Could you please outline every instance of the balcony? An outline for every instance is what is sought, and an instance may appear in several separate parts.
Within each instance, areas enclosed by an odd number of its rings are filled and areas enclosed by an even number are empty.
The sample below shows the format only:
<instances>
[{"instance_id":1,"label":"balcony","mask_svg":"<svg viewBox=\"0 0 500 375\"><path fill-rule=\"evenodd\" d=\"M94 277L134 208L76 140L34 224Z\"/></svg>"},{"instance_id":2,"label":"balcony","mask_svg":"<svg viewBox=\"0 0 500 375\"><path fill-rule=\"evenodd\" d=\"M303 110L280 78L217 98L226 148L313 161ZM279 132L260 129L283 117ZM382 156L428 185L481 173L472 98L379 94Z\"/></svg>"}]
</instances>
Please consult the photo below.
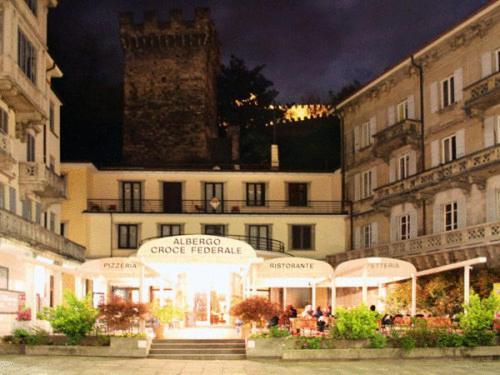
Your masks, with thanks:
<instances>
[{"instance_id":1,"label":"balcony","mask_svg":"<svg viewBox=\"0 0 500 375\"><path fill-rule=\"evenodd\" d=\"M258 237L242 235L231 235L229 234L225 235L223 234L218 236L229 238L242 241L247 243L251 245L255 250L272 252L273 253L285 253L285 246L283 242L278 240L262 237ZM157 238L162 238L160 237L151 237L153 238L148 238L141 241L141 245L145 242Z\"/></svg>"},{"instance_id":2,"label":"balcony","mask_svg":"<svg viewBox=\"0 0 500 375\"><path fill-rule=\"evenodd\" d=\"M421 130L421 122L417 120L407 119L399 122L380 131L374 135L375 141L372 151L373 155L378 158L382 158L387 161L390 158L391 152L406 145L414 145L417 149L420 142Z\"/></svg>"},{"instance_id":3,"label":"balcony","mask_svg":"<svg viewBox=\"0 0 500 375\"><path fill-rule=\"evenodd\" d=\"M425 195L432 195L436 192L451 187L461 187L466 189L470 189L472 182L484 187L488 177L498 172L500 165L500 145L493 146L468 155L449 163L435 167L422 173L407 178L381 187L375 190L374 199L374 205L378 207L387 207L411 200L407 195L411 193L419 193Z\"/></svg>"},{"instance_id":4,"label":"balcony","mask_svg":"<svg viewBox=\"0 0 500 375\"><path fill-rule=\"evenodd\" d=\"M418 237L413 239L384 244L370 248L353 250L326 257L329 263L336 265L347 260L369 257L383 257L412 259L419 269L424 269L481 256L486 256L493 261L499 261L500 252L498 248L500 241L500 222L492 222L468 227L452 231Z\"/></svg>"},{"instance_id":5,"label":"balcony","mask_svg":"<svg viewBox=\"0 0 500 375\"><path fill-rule=\"evenodd\" d=\"M20 241L28 243L38 248L44 249L68 258L83 262L85 260L84 255L85 251L84 247L69 240L53 232L46 229L39 225L26 220L5 210L0 209L0 237L11 238Z\"/></svg>"},{"instance_id":6,"label":"balcony","mask_svg":"<svg viewBox=\"0 0 500 375\"><path fill-rule=\"evenodd\" d=\"M48 201L57 202L65 197L66 186L64 178L58 175L51 169L47 167L44 163L28 162L19 162L19 182L24 193L33 193Z\"/></svg>"},{"instance_id":7,"label":"balcony","mask_svg":"<svg viewBox=\"0 0 500 375\"><path fill-rule=\"evenodd\" d=\"M264 205L248 205L246 201L238 200L209 201L201 200L183 200L174 205L169 204L162 200L151 200L147 199L134 201L113 199L89 199L87 202L87 208L86 212L95 213L150 213L173 214L315 214L338 215L346 214L344 213L341 201L308 201L306 206L290 206L288 201L266 201Z\"/></svg>"},{"instance_id":8,"label":"balcony","mask_svg":"<svg viewBox=\"0 0 500 375\"><path fill-rule=\"evenodd\" d=\"M0 94L3 100L17 112L16 118L18 129L18 134L24 135L27 127L31 127L39 130L42 123L47 117L47 100L42 91L32 82L27 77L20 68L15 60L10 55L2 54L0 57Z\"/></svg>"},{"instance_id":9,"label":"balcony","mask_svg":"<svg viewBox=\"0 0 500 375\"><path fill-rule=\"evenodd\" d=\"M0 132L0 168L3 172L7 172L13 167L16 161L13 156L12 144L11 140L7 134Z\"/></svg>"},{"instance_id":10,"label":"balcony","mask_svg":"<svg viewBox=\"0 0 500 375\"><path fill-rule=\"evenodd\" d=\"M465 110L470 114L480 113L490 107L499 103L500 101L500 70L464 88Z\"/></svg>"}]
</instances>

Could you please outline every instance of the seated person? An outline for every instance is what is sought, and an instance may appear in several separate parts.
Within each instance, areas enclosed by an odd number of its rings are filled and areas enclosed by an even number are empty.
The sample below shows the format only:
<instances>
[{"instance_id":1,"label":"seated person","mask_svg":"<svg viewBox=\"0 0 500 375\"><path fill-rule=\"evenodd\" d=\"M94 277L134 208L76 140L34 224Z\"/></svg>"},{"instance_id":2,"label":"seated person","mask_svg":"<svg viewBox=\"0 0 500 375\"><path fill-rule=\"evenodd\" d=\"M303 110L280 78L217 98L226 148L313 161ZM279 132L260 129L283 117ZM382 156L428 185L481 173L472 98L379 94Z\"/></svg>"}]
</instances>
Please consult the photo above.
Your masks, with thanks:
<instances>
[{"instance_id":1,"label":"seated person","mask_svg":"<svg viewBox=\"0 0 500 375\"><path fill-rule=\"evenodd\" d=\"M317 307L314 313L313 312L313 316L317 319L318 319L323 316L323 313L320 306L317 306Z\"/></svg>"},{"instance_id":2,"label":"seated person","mask_svg":"<svg viewBox=\"0 0 500 375\"><path fill-rule=\"evenodd\" d=\"M306 319L313 318L313 310L311 305L306 305L303 312L302 311L301 317Z\"/></svg>"}]
</instances>

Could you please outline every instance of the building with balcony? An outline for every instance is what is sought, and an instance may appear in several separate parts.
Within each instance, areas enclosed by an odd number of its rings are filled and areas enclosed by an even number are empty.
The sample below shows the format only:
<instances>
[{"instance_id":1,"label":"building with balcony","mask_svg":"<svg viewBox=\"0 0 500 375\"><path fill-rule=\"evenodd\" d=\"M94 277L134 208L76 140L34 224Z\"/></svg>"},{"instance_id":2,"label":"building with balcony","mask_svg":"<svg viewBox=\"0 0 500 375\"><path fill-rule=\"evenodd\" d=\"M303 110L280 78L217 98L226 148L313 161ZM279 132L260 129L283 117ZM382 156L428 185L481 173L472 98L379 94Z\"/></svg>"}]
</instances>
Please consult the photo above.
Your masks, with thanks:
<instances>
[{"instance_id":1,"label":"building with balcony","mask_svg":"<svg viewBox=\"0 0 500 375\"><path fill-rule=\"evenodd\" d=\"M50 8L57 5L57 1L28 0L1 0L0 5L0 334L9 334L18 310L23 307L31 309L32 320L36 320L36 312L47 306L53 306L61 301L63 289L74 290L79 281L75 274L75 269L84 259L84 248L64 237L60 225L61 202L65 196L65 180L60 174L59 146L60 142L59 116L61 103L51 88L51 80L63 75L48 53L47 44L47 14Z\"/></svg>"},{"instance_id":2,"label":"building with balcony","mask_svg":"<svg viewBox=\"0 0 500 375\"><path fill-rule=\"evenodd\" d=\"M343 132L343 151L346 199L353 203L347 234L349 251L330 255L328 259L334 266L345 260L369 256L402 258L411 261L421 270L481 256L488 257L487 266L498 267L500 263L500 78L500 2L492 2L374 79L337 106L336 110L342 120Z\"/></svg>"},{"instance_id":3,"label":"building with balcony","mask_svg":"<svg viewBox=\"0 0 500 375\"><path fill-rule=\"evenodd\" d=\"M217 168L210 170L149 170L133 168L96 168L92 163L63 163L62 167L67 183L67 200L62 203L62 223L67 237L86 246L86 259L133 256L146 240L158 237L205 234L228 237L246 242L255 249L258 257L266 259L276 257L293 256L325 260L328 254L344 252L345 239L345 211L341 201L341 172L289 172L274 170L261 171L221 170ZM289 291L289 301L295 301L298 305L310 300L310 289ZM130 289L138 293L137 285L114 285L119 294ZM279 288L260 291L278 301ZM326 305L327 294L325 290L324 300Z\"/></svg>"}]
</instances>

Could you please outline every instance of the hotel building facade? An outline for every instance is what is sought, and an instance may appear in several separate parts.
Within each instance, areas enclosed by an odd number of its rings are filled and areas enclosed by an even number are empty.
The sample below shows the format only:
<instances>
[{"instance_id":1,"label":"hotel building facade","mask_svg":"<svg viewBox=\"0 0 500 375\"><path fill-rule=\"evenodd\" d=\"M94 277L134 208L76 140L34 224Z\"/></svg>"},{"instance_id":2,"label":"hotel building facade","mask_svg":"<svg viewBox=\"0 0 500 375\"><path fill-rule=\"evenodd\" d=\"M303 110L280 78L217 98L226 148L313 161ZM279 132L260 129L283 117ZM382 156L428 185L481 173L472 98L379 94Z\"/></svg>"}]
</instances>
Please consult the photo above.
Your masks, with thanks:
<instances>
[{"instance_id":1,"label":"hotel building facade","mask_svg":"<svg viewBox=\"0 0 500 375\"><path fill-rule=\"evenodd\" d=\"M330 263L336 265L345 260L371 256L381 256L411 260L420 270L444 265L480 256L487 256L489 266L499 266L500 255L500 104L500 2L493 2L383 73L337 106L337 112L341 118L343 129L343 164L345 179L344 183L346 199L352 202L351 222L347 230L347 252L327 257Z\"/></svg>"},{"instance_id":2,"label":"hotel building facade","mask_svg":"<svg viewBox=\"0 0 500 375\"><path fill-rule=\"evenodd\" d=\"M60 173L59 147L60 143L59 111L61 103L51 88L51 80L63 75L47 51L47 14L50 8L57 5L57 1L16 1L0 1L0 335L10 333L18 311L23 308L31 309L31 319L36 321L36 312L46 307L61 304L63 289L74 290L80 280L75 275L75 269L84 259L85 248L62 237L60 224L61 202L66 196L66 184Z\"/></svg>"}]
</instances>

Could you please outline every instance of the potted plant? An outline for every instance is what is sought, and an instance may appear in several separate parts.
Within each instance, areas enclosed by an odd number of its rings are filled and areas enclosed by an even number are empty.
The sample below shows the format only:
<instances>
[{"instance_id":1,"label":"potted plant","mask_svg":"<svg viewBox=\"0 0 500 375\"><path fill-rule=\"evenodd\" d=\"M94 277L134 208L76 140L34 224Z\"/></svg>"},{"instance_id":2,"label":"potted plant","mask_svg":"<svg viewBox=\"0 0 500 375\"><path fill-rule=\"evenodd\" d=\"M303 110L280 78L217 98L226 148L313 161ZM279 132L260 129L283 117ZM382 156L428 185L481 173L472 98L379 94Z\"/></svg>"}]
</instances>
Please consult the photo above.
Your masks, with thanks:
<instances>
[{"instance_id":1,"label":"potted plant","mask_svg":"<svg viewBox=\"0 0 500 375\"><path fill-rule=\"evenodd\" d=\"M184 314L183 310L179 308L174 306L172 301L167 301L165 305L161 306L156 302L152 304L151 311L157 323L154 326L155 335L157 339L164 339L164 332L165 326L171 325L174 320L181 320L184 318Z\"/></svg>"},{"instance_id":2,"label":"potted plant","mask_svg":"<svg viewBox=\"0 0 500 375\"><path fill-rule=\"evenodd\" d=\"M231 307L231 315L237 318L243 322L252 324L252 333L256 332L256 327L263 327L266 321L275 316L279 316L280 310L279 305L270 301L265 298L257 296L252 296Z\"/></svg>"}]
</instances>

